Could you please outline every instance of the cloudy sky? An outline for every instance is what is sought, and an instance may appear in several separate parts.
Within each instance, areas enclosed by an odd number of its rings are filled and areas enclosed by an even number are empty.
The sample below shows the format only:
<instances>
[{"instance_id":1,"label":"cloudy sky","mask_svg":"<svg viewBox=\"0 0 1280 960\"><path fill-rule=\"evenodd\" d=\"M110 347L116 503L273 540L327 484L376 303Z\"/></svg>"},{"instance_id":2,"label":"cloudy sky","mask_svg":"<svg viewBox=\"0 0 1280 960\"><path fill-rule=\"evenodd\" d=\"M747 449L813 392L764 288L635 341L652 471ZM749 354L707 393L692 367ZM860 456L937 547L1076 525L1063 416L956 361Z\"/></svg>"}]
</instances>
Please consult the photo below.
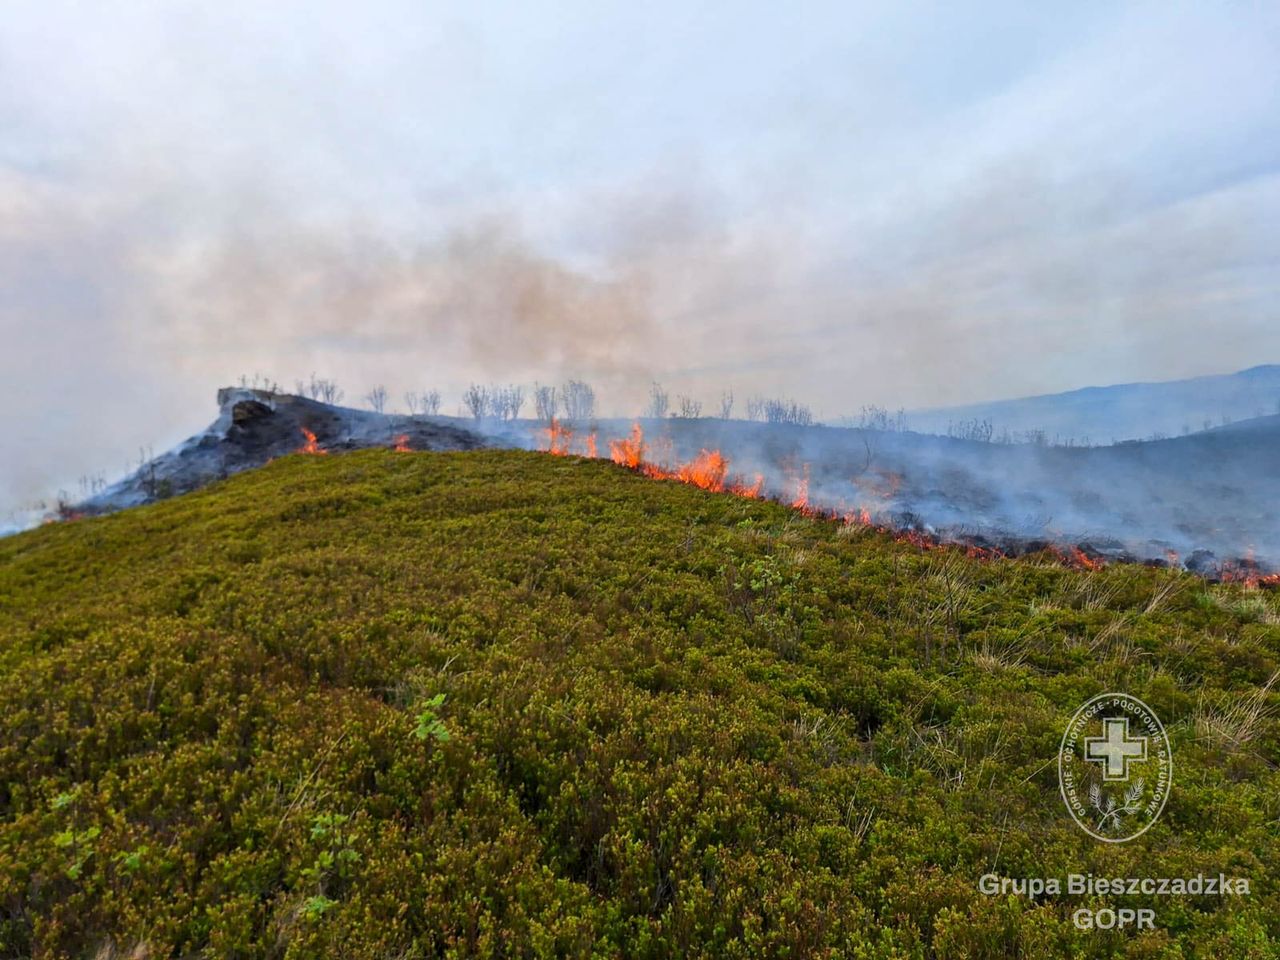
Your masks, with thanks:
<instances>
[{"instance_id":1,"label":"cloudy sky","mask_svg":"<svg viewBox=\"0 0 1280 960\"><path fill-rule=\"evenodd\" d=\"M416 0L84 3L16 0L0 19L0 508L67 486L89 470L116 476L144 443L161 449L213 419L215 388L258 371L288 386L313 372L338 379L352 400L380 382L392 393L438 386L451 413L468 381L592 380L607 412L633 413L651 378L713 402L723 390L790 394L832 418L869 403L912 407L1215 372L1280 361L1280 6L1251 0L1175 4L558 2L438 4Z\"/></svg>"}]
</instances>

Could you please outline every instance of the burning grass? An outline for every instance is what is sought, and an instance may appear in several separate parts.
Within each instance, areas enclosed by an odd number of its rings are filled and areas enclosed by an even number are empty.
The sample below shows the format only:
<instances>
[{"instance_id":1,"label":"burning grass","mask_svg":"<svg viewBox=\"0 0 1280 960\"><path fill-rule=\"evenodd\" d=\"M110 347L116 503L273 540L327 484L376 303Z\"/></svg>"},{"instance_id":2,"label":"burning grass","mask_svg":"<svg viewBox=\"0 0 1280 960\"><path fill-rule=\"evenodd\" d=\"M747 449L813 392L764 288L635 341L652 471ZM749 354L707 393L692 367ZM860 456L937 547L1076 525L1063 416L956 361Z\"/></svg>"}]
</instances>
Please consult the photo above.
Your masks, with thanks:
<instances>
[{"instance_id":1,"label":"burning grass","mask_svg":"<svg viewBox=\"0 0 1280 960\"><path fill-rule=\"evenodd\" d=\"M679 481L714 493L726 493L753 500L766 496L764 475L756 474L752 480L730 474L730 460L719 450L702 449L690 462L671 465L669 457L654 457L640 422L634 423L628 436L609 440L610 461L651 479ZM972 559L996 560L1009 555L998 547L944 540L920 530L876 522L867 506L816 507L810 500L811 464L803 463L788 470L790 493L773 497L807 517L833 521L853 527L874 528L922 550L938 550L956 546ZM1101 570L1107 563L1101 555L1076 545L1061 546L1049 544L1041 548L1065 567L1088 571ZM545 452L566 457L574 452L573 431L554 417L544 429L546 439ZM854 480L854 486L879 497L892 496L903 480L899 475L877 470L877 479L866 481ZM1280 576L1242 576L1233 568L1224 571L1220 579L1245 583L1250 586L1280 584ZM596 434L592 430L580 452L589 459L597 458Z\"/></svg>"},{"instance_id":2,"label":"burning grass","mask_svg":"<svg viewBox=\"0 0 1280 960\"><path fill-rule=\"evenodd\" d=\"M298 449L298 453L306 455L325 455L329 452L319 445L316 433L305 427L300 428L305 440L304 444Z\"/></svg>"},{"instance_id":3,"label":"burning grass","mask_svg":"<svg viewBox=\"0 0 1280 960\"><path fill-rule=\"evenodd\" d=\"M866 523L810 517L782 502L705 493L737 483L721 460L699 457L695 482L657 483L604 462L517 452L400 455L386 448L336 456L292 456L193 494L118 515L37 529L0 542L0 947L2 956L82 956L137 949L151 956L870 956L1270 956L1280 935L1280 894L1265 876L1280 857L1276 820L1280 645L1275 594L1134 565L1079 572L1049 556L992 563L898 539ZM1066 720L1088 695L1123 688L1154 706L1171 735L1178 768L1167 814L1132 844L1099 844L1075 829L1060 801L1051 765ZM978 894L975 881L996 864L1000 873L1184 876L1226 870L1256 879L1253 896L1200 900L1125 898L1170 919L1157 939L1105 940L1071 926L1072 899L998 900Z\"/></svg>"}]
</instances>

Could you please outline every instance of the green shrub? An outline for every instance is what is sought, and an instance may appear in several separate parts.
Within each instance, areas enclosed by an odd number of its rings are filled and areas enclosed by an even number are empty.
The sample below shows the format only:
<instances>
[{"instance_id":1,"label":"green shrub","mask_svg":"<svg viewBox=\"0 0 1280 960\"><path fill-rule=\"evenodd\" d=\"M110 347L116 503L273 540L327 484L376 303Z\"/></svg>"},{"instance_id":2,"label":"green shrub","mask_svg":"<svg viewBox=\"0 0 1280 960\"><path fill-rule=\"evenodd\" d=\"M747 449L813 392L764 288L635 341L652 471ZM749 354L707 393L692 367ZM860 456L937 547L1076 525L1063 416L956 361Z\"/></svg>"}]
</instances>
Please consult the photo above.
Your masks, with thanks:
<instances>
[{"instance_id":1,"label":"green shrub","mask_svg":"<svg viewBox=\"0 0 1280 960\"><path fill-rule=\"evenodd\" d=\"M799 516L787 508L645 479L606 463L525 453L405 454L374 451L325 458L290 457L200 492L109 517L58 524L0 541L0 956L85 957L109 947L120 955L275 957L936 957L1273 956L1280 933L1280 898L1270 880L1280 862L1277 697L1267 685L1280 660L1276 595L1202 583L1135 566L1077 573L1040 558L986 563ZM1119 685L1155 704L1174 739L1177 767L1170 806L1155 828L1123 847L1098 844L1075 829L1058 797L1053 761L1065 721L1086 697ZM1240 873L1257 881L1251 898L1161 900L1156 934L1085 934L1071 926L1072 899L986 898L975 882L992 868L1008 875Z\"/></svg>"}]
</instances>

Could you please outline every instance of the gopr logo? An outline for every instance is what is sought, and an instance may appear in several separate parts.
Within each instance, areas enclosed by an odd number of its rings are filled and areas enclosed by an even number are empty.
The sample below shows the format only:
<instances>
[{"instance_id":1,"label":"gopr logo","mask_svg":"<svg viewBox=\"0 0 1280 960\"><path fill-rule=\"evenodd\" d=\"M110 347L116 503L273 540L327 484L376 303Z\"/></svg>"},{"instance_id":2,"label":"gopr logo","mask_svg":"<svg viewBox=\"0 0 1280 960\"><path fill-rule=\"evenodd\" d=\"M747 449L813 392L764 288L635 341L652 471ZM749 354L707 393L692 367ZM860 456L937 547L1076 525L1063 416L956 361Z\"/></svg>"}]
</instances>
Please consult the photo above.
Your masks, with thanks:
<instances>
[{"instance_id":1,"label":"gopr logo","mask_svg":"<svg viewBox=\"0 0 1280 960\"><path fill-rule=\"evenodd\" d=\"M1172 781L1172 755L1169 740L1161 722L1149 706L1137 698L1123 693L1104 693L1089 700L1076 711L1064 733L1058 756L1059 784L1064 801L1075 822L1090 835L1102 841L1116 843L1134 839L1150 828L1165 807Z\"/></svg>"}]
</instances>

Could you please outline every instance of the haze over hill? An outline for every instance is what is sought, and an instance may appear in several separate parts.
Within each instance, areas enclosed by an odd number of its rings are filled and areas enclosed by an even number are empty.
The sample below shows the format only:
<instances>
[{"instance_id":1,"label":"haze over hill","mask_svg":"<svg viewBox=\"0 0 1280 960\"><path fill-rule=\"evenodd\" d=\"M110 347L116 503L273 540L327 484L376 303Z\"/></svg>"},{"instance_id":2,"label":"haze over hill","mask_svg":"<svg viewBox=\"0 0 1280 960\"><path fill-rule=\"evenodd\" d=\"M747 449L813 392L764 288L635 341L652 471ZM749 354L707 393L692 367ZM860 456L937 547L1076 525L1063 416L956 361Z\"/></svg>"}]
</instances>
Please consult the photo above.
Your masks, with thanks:
<instances>
[{"instance_id":1,"label":"haze over hill","mask_svg":"<svg viewBox=\"0 0 1280 960\"><path fill-rule=\"evenodd\" d=\"M1260 365L1235 373L1161 382L1093 386L1066 392L957 406L909 411L909 428L928 433L964 432L973 421L989 423L996 438L1007 434L1019 439L1039 430L1050 440L1086 442L1101 444L1159 436L1172 437L1205 430L1232 422L1280 413L1280 365Z\"/></svg>"},{"instance_id":2,"label":"haze over hill","mask_svg":"<svg viewBox=\"0 0 1280 960\"><path fill-rule=\"evenodd\" d=\"M639 413L651 379L711 404L725 389L796 398L829 422L866 404L925 409L1107 383L1191 376L1280 359L1280 110L1276 4L1028 4L998 0L962 5L875 0L806 5L803 18L783 4L600 3L451 5L410 0L227 0L214 4L140 0L124 5L45 0L6 5L0 23L0 513L136 459L140 447L169 448L207 418L209 396L241 374L261 370L286 384L311 371L342 381L352 402L380 381L393 395L434 386L454 403L469 382L591 381L611 415ZM1193 427L1224 412L1191 410Z\"/></svg>"},{"instance_id":3,"label":"haze over hill","mask_svg":"<svg viewBox=\"0 0 1280 960\"><path fill-rule=\"evenodd\" d=\"M1038 545L1083 546L1093 556L1168 562L1214 576L1229 575L1241 564L1280 567L1280 415L1253 419L1183 437L1094 447L1002 442L889 429L847 428L696 417L622 419L585 416L556 422L498 416L465 418L387 414L245 388L227 388L218 393L219 415L210 426L64 513L108 512L188 492L299 449L330 453L372 447L437 450L514 447L613 459L633 465L650 465L661 476L682 476L711 489L752 488L758 494L895 528L1016 553Z\"/></svg>"}]
</instances>

